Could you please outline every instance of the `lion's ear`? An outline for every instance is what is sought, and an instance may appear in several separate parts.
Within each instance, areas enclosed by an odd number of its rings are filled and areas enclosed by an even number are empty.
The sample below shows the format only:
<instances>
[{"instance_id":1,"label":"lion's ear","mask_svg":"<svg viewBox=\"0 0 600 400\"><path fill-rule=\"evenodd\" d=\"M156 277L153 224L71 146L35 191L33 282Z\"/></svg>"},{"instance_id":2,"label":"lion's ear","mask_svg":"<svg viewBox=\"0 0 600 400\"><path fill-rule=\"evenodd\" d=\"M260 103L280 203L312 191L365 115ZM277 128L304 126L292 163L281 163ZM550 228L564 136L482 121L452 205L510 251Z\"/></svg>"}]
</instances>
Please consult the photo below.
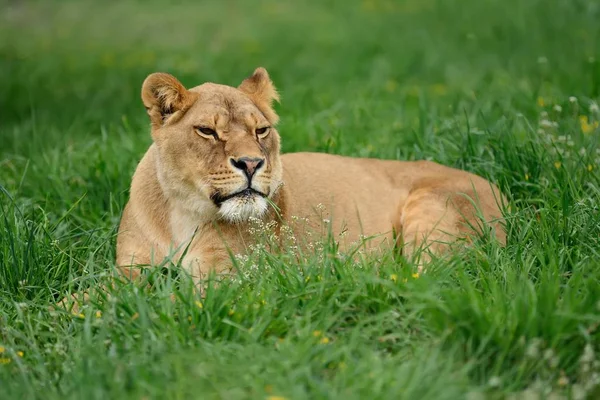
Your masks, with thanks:
<instances>
[{"instance_id":1,"label":"lion's ear","mask_svg":"<svg viewBox=\"0 0 600 400\"><path fill-rule=\"evenodd\" d=\"M184 111L192 105L196 97L193 93L189 92L176 78L169 74L163 73L153 73L146 78L142 86L142 90L141 95L143 103L146 108L153 126L158 127L162 125L167 118L179 111Z\"/></svg>"},{"instance_id":2,"label":"lion's ear","mask_svg":"<svg viewBox=\"0 0 600 400\"><path fill-rule=\"evenodd\" d=\"M273 101L279 101L279 96L265 68L258 67L251 76L247 78L240 84L239 89L247 95L251 99L270 122L274 124L278 121L278 117L272 107Z\"/></svg>"}]
</instances>

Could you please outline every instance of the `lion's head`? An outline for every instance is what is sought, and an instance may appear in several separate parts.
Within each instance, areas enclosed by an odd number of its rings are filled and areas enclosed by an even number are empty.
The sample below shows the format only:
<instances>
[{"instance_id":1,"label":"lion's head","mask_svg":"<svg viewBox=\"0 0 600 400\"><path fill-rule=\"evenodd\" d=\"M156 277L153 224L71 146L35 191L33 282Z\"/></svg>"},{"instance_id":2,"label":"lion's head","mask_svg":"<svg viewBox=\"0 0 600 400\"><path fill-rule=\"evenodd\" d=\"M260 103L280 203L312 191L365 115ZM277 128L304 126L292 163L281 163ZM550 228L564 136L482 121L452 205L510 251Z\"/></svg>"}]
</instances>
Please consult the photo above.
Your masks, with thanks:
<instances>
[{"instance_id":1,"label":"lion's head","mask_svg":"<svg viewBox=\"0 0 600 400\"><path fill-rule=\"evenodd\" d=\"M282 168L279 154L280 148L280 138L275 126L278 118L272 107L273 100L278 100L278 95L265 69L257 68L251 77L244 80L238 88L211 83L206 83L188 90L172 75L161 73L154 73L147 77L142 86L142 99L150 117L152 128L152 136L157 149L157 168L158 180L169 198L180 202L188 210L205 215L210 212L229 222L241 222L253 217L261 217L268 209L268 198L274 195L281 184Z\"/></svg>"}]
</instances>

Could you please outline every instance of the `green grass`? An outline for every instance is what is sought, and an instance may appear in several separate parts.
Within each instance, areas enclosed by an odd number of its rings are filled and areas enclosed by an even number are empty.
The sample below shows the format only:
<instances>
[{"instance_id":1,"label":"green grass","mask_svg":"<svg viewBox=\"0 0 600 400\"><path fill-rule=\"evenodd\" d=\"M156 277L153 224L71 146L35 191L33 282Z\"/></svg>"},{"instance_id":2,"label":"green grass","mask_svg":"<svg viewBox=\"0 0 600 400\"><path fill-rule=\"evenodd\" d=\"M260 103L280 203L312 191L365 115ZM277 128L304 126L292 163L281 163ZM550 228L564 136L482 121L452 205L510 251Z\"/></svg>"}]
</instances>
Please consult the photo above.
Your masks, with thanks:
<instances>
[{"instance_id":1,"label":"green grass","mask_svg":"<svg viewBox=\"0 0 600 400\"><path fill-rule=\"evenodd\" d=\"M600 9L594 0L521 0L207 1L169 6L157 1L82 2L3 1L0 19L0 344L0 398L225 398L461 399L494 398L597 398L600 394L600 156L597 102L600 98ZM412 267L384 253L359 263L336 256L331 242L298 262L285 254L260 253L240 265L239 275L211 287L203 300L196 297L183 277L152 275L152 287L128 283L117 286L108 300L92 290L92 302L80 316L48 309L66 294L99 286L113 275L115 234L134 167L150 143L149 124L138 95L145 75L159 70L172 73L190 87L207 80L236 85L258 65L267 67L282 95L280 129L284 152L305 150L396 159L430 159L481 174L497 183L510 198L507 220L508 242L504 248L485 240L434 264L426 275L414 279Z\"/></svg>"}]
</instances>

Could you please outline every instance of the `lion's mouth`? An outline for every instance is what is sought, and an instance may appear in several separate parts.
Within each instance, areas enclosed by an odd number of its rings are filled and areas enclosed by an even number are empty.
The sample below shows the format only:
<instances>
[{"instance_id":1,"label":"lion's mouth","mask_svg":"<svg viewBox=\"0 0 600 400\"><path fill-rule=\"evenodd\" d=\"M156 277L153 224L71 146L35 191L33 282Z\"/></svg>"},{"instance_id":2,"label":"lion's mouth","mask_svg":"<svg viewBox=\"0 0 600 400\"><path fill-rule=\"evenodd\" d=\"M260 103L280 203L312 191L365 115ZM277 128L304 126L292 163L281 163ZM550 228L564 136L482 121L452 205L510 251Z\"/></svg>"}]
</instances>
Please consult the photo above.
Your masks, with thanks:
<instances>
[{"instance_id":1,"label":"lion's mouth","mask_svg":"<svg viewBox=\"0 0 600 400\"><path fill-rule=\"evenodd\" d=\"M224 202L233 198L239 197L241 198L250 197L254 195L258 195L262 197L266 197L267 195L263 193L252 188L247 188L243 190L238 192L237 192L224 196L217 192L212 195L211 198L214 203L219 206Z\"/></svg>"}]
</instances>

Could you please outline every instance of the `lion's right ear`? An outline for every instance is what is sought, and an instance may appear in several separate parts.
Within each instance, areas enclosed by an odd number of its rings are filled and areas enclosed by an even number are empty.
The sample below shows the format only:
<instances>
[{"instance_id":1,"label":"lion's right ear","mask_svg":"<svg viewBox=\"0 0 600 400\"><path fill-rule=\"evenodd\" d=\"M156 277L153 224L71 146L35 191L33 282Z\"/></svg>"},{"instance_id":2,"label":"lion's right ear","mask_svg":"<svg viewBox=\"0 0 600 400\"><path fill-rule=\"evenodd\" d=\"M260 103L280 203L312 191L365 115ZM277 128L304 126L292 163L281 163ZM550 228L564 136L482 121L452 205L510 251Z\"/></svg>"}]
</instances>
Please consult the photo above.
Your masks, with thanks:
<instances>
[{"instance_id":1,"label":"lion's right ear","mask_svg":"<svg viewBox=\"0 0 600 400\"><path fill-rule=\"evenodd\" d=\"M176 78L169 74L163 73L153 73L146 78L142 86L141 97L144 105L150 117L151 122L154 127L160 127L170 117L178 112L184 111L192 105L196 98L196 94L188 91Z\"/></svg>"}]
</instances>

